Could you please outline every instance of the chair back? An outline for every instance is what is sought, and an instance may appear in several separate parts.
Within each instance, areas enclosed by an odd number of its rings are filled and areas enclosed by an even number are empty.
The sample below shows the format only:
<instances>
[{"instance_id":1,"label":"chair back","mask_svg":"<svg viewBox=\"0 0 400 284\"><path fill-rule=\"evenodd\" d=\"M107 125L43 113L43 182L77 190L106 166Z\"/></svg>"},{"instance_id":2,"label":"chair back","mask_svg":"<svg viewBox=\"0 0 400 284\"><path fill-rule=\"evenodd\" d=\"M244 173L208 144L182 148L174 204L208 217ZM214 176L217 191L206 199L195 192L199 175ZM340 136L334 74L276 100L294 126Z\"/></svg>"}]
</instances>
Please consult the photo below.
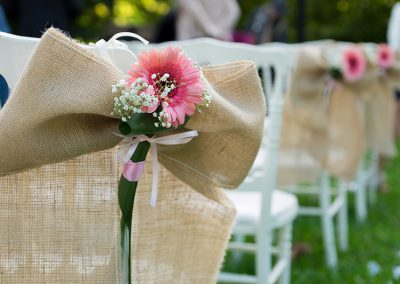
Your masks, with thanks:
<instances>
[{"instance_id":1,"label":"chair back","mask_svg":"<svg viewBox=\"0 0 400 284\"><path fill-rule=\"evenodd\" d=\"M11 90L16 86L17 82L40 39L38 38L24 37L2 32L0 32L0 73L6 80ZM127 49L122 46L110 45L107 48L108 53L114 65L118 67L121 71L125 73L130 69L131 65L136 62L136 57ZM96 45L82 45L83 48L88 49L101 54L96 47Z\"/></svg>"},{"instance_id":2,"label":"chair back","mask_svg":"<svg viewBox=\"0 0 400 284\"><path fill-rule=\"evenodd\" d=\"M18 36L11 34L0 32L0 74L4 77L7 83L11 90L15 87L16 83L35 48L39 39Z\"/></svg>"},{"instance_id":3,"label":"chair back","mask_svg":"<svg viewBox=\"0 0 400 284\"><path fill-rule=\"evenodd\" d=\"M255 63L261 72L263 88L266 98L270 98L273 94L274 83L281 79L277 77L275 78L275 72L280 71L286 66L286 59L280 48L277 48L265 46L262 47L241 43L226 42L210 38L199 38L189 40L169 42L158 44L151 44L147 46L141 45L136 42L132 42L126 43L130 49L136 54L152 47L166 47L170 45L180 46L186 54L200 65L225 63L229 61L248 60L255 62ZM274 56L279 53L278 57Z\"/></svg>"}]
</instances>

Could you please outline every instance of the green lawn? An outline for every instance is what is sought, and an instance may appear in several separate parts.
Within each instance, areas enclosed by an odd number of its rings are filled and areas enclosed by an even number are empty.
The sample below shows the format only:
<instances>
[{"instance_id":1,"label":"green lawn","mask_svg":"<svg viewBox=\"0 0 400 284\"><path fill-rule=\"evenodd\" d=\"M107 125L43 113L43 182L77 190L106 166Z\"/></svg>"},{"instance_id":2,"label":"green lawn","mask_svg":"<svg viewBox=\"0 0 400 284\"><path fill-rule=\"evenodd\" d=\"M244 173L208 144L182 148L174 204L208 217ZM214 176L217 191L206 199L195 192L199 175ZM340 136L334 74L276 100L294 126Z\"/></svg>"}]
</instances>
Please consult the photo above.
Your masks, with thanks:
<instances>
[{"instance_id":1,"label":"green lawn","mask_svg":"<svg viewBox=\"0 0 400 284\"><path fill-rule=\"evenodd\" d=\"M395 283L400 283L400 154L394 159L390 160L386 166L388 192L378 194L377 204L370 206L368 220L362 224L357 223L355 219L353 198L350 193L349 202L349 251L339 253L339 265L336 271L329 271L325 266L324 255L321 236L320 222L318 218L304 217L295 220L293 236L295 244L300 242L309 246L310 251L293 259L292 266L292 283L296 284L333 283L345 284L360 283L380 283L384 284ZM254 257L246 254L239 259L235 259L228 253L225 264L225 269L239 271L243 273L254 273ZM377 274L373 276L368 268L368 262L375 262L379 267ZM393 272L396 266L399 266L397 279ZM400 140L397 146L400 153Z\"/></svg>"}]
</instances>

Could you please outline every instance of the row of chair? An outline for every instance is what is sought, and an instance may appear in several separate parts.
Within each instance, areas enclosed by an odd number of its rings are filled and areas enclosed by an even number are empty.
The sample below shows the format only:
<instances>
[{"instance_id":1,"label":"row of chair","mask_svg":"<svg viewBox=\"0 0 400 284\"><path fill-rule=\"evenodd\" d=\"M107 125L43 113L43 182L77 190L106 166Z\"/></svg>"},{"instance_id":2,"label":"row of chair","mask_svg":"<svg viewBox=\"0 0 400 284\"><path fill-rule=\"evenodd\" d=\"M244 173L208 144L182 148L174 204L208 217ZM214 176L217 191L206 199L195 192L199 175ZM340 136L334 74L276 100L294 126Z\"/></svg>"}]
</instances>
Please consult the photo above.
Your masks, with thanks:
<instances>
[{"instance_id":1,"label":"row of chair","mask_svg":"<svg viewBox=\"0 0 400 284\"><path fill-rule=\"evenodd\" d=\"M290 77L290 73L296 61L294 50L277 46L253 46L242 44L228 43L210 39L196 39L187 41L171 43L179 46L192 58L200 64L215 64L238 60L250 60L255 62L261 71L268 112L266 118L264 139L255 163L248 176L237 192L227 192L237 208L238 216L237 221L233 230L234 240L229 243L229 250L254 253L256 257L256 275L243 275L231 273L220 273L219 282L240 283L290 283L292 228L293 221L298 214L309 215L317 215L321 217L328 266L334 267L337 262L333 222L334 216L338 214L339 226L339 239L342 250L348 247L347 232L347 201L346 184L339 182L336 190L336 199L332 202L330 178L328 173L322 175L319 185L304 192L319 194L319 206L315 208L299 207L297 197L286 190L291 190L297 193L305 191L300 188L288 188L284 191L276 189L277 179L279 143L281 132L284 97ZM14 87L38 41L39 40L0 33L0 72L6 79L11 89ZM130 68L129 63L135 60L135 54L150 47L163 47L163 44L156 46L133 42L128 43L129 50L117 42L110 42L107 46L107 50L113 63L125 72ZM372 180L368 174L374 173L373 167L362 167L360 169L359 179L354 188L358 190ZM245 243L244 238L247 234L255 237L255 243ZM98 45L92 45L88 48L101 53ZM363 207L365 203L359 202L359 208ZM274 256L277 260L272 262ZM272 238L277 235L277 239Z\"/></svg>"}]
</instances>

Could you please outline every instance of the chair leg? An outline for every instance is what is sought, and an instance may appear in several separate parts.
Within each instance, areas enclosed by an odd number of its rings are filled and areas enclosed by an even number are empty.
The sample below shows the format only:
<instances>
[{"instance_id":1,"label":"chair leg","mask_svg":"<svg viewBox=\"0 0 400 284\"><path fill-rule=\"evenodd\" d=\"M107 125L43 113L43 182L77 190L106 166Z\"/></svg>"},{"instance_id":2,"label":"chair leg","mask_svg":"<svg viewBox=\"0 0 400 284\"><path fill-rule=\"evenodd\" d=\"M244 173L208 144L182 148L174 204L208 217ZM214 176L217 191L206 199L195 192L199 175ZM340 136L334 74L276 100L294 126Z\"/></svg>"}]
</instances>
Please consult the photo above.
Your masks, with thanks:
<instances>
[{"instance_id":1,"label":"chair leg","mask_svg":"<svg viewBox=\"0 0 400 284\"><path fill-rule=\"evenodd\" d=\"M330 199L330 187L329 176L326 172L322 176L322 181L320 195L321 220L322 224L323 237L327 266L330 268L335 268L337 265L337 253L336 249L333 222L333 216L329 215Z\"/></svg>"},{"instance_id":2,"label":"chair leg","mask_svg":"<svg viewBox=\"0 0 400 284\"><path fill-rule=\"evenodd\" d=\"M356 215L357 221L362 222L366 221L367 215L367 209L366 202L367 204L366 196L366 192L365 183L361 181L357 181L355 195L356 211Z\"/></svg>"},{"instance_id":3,"label":"chair leg","mask_svg":"<svg viewBox=\"0 0 400 284\"><path fill-rule=\"evenodd\" d=\"M280 284L288 284L290 283L291 271L291 261L292 239L292 223L287 224L282 230L280 249L280 258L285 259L287 264L285 269L280 278L279 281Z\"/></svg>"},{"instance_id":4,"label":"chair leg","mask_svg":"<svg viewBox=\"0 0 400 284\"><path fill-rule=\"evenodd\" d=\"M234 265L239 265L240 261L243 256L243 253L240 251L233 251L232 253L232 257ZM235 234L235 242L242 243L246 242L245 241L245 235L243 234Z\"/></svg>"},{"instance_id":5,"label":"chair leg","mask_svg":"<svg viewBox=\"0 0 400 284\"><path fill-rule=\"evenodd\" d=\"M348 248L348 208L347 193L348 195L347 189L347 185L346 183L342 181L338 181L339 191L339 196L343 201L341 208L338 213L338 227L339 243L340 249L345 252Z\"/></svg>"},{"instance_id":6,"label":"chair leg","mask_svg":"<svg viewBox=\"0 0 400 284\"><path fill-rule=\"evenodd\" d=\"M370 205L372 205L376 204L377 198L378 184L377 179L378 181L377 175L378 177L378 173L374 173L369 184L368 193L369 191L368 200Z\"/></svg>"},{"instance_id":7,"label":"chair leg","mask_svg":"<svg viewBox=\"0 0 400 284\"><path fill-rule=\"evenodd\" d=\"M357 221L362 222L366 220L367 216L367 212L366 187L366 176L364 168L364 160L362 160L357 174L356 183L355 199L356 215Z\"/></svg>"},{"instance_id":8,"label":"chair leg","mask_svg":"<svg viewBox=\"0 0 400 284\"><path fill-rule=\"evenodd\" d=\"M369 191L368 200L370 205L374 205L376 202L377 198L377 194L379 179L379 157L377 152L373 151L371 155L370 167L371 173L370 173L368 185L369 185Z\"/></svg>"},{"instance_id":9,"label":"chair leg","mask_svg":"<svg viewBox=\"0 0 400 284\"><path fill-rule=\"evenodd\" d=\"M272 252L271 254L272 238L272 233L270 227L266 230L259 230L256 241L257 242L256 259L256 269L257 283L262 284L266 283L269 284L269 277L271 270L271 260Z\"/></svg>"}]
</instances>

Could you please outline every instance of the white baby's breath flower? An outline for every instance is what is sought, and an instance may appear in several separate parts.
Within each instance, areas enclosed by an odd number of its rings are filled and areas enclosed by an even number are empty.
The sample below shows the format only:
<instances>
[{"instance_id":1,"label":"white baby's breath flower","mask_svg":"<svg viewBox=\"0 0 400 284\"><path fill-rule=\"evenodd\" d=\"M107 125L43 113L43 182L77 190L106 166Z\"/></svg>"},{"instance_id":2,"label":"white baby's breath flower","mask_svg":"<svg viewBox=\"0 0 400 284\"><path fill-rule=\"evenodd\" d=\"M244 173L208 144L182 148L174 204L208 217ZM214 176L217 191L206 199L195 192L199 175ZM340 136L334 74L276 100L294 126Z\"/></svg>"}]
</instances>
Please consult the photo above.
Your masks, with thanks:
<instances>
[{"instance_id":1,"label":"white baby's breath flower","mask_svg":"<svg viewBox=\"0 0 400 284\"><path fill-rule=\"evenodd\" d=\"M170 74L166 73L161 77L161 81L165 82L165 80L166 82L169 77L169 75Z\"/></svg>"},{"instance_id":2,"label":"white baby's breath flower","mask_svg":"<svg viewBox=\"0 0 400 284\"><path fill-rule=\"evenodd\" d=\"M118 81L117 86L118 87L123 87L125 84L125 80L122 79Z\"/></svg>"}]
</instances>

